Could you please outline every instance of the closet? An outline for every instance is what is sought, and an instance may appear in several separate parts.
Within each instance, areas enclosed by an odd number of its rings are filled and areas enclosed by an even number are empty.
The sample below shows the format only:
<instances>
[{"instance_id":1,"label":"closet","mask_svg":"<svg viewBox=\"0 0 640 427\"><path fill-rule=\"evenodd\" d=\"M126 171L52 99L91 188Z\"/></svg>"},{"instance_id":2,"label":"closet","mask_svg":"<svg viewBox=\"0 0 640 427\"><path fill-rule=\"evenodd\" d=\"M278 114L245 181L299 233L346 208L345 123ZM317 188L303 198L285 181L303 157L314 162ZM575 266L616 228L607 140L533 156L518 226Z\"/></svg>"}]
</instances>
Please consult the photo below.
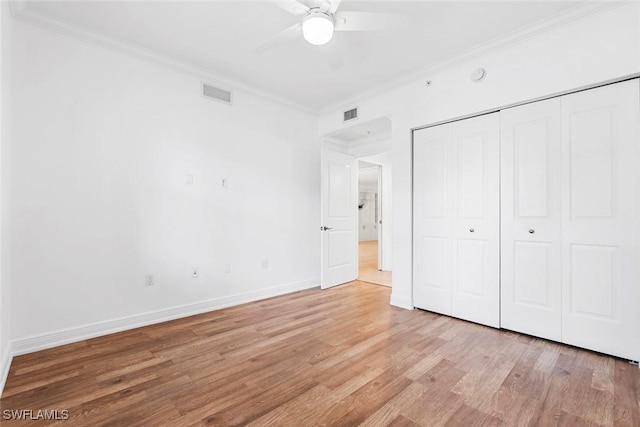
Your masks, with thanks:
<instances>
[{"instance_id":1,"label":"closet","mask_svg":"<svg viewBox=\"0 0 640 427\"><path fill-rule=\"evenodd\" d=\"M493 113L414 132L414 231L413 250L414 306L495 327L499 327L499 227L499 171L499 113Z\"/></svg>"},{"instance_id":2,"label":"closet","mask_svg":"<svg viewBox=\"0 0 640 427\"><path fill-rule=\"evenodd\" d=\"M638 78L506 109L488 115L418 130L414 134L414 306L492 326L497 326L633 360L640 359L640 335L635 330L640 324L640 88ZM471 128L478 132L474 149L461 146ZM472 236L460 233L463 224L483 231ZM466 306L475 295L477 312L469 313ZM485 228L488 224L496 224L496 231ZM460 182L474 182L471 187ZM469 242L476 252L467 249Z\"/></svg>"}]
</instances>

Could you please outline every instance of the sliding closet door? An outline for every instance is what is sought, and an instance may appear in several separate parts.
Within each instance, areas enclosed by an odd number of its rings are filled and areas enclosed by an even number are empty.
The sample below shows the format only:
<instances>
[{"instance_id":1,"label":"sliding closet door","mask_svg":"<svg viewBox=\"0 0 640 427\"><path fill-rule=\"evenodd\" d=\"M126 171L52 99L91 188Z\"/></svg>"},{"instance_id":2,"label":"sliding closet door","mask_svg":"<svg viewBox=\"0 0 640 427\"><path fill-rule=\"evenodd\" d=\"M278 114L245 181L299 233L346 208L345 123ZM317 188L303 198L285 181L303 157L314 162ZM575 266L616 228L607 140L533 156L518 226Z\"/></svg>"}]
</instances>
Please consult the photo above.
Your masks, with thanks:
<instances>
[{"instance_id":1,"label":"sliding closet door","mask_svg":"<svg viewBox=\"0 0 640 427\"><path fill-rule=\"evenodd\" d=\"M498 112L457 122L454 124L452 138L451 184L450 189L452 208L452 316L499 328L500 320L500 274L499 205L500 207L499 116Z\"/></svg>"},{"instance_id":2,"label":"sliding closet door","mask_svg":"<svg viewBox=\"0 0 640 427\"><path fill-rule=\"evenodd\" d=\"M414 133L414 306L496 327L499 327L499 117L496 113L421 130Z\"/></svg>"},{"instance_id":3,"label":"sliding closet door","mask_svg":"<svg viewBox=\"0 0 640 427\"><path fill-rule=\"evenodd\" d=\"M560 98L554 98L501 111L501 323L501 327L561 342L561 177L560 173L561 159Z\"/></svg>"},{"instance_id":4,"label":"sliding closet door","mask_svg":"<svg viewBox=\"0 0 640 427\"><path fill-rule=\"evenodd\" d=\"M414 173L413 177L414 189L413 266L413 292L414 306L442 314L451 315L452 264L451 255L451 235L452 225L451 202L451 153L453 124L446 124L414 132Z\"/></svg>"},{"instance_id":5,"label":"sliding closet door","mask_svg":"<svg viewBox=\"0 0 640 427\"><path fill-rule=\"evenodd\" d=\"M637 360L640 356L638 327L640 323L638 259L639 171L640 112L638 79L562 97L562 122L563 176L562 189L563 211L562 225L563 241L563 342L626 358Z\"/></svg>"}]
</instances>

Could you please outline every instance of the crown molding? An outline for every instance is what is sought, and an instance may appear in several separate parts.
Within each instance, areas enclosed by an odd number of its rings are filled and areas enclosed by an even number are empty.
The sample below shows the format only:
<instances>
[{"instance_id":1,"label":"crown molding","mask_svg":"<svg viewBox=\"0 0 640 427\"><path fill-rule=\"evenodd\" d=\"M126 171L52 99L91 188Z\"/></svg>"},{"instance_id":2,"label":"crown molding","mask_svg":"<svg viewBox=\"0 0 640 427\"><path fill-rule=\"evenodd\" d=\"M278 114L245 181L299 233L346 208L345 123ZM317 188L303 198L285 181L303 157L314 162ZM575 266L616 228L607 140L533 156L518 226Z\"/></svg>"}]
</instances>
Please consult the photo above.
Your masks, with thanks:
<instances>
[{"instance_id":1,"label":"crown molding","mask_svg":"<svg viewBox=\"0 0 640 427\"><path fill-rule=\"evenodd\" d=\"M346 105L351 105L359 102L364 99L392 91L398 88L422 79L427 75L443 69L490 53L514 44L520 43L555 29L594 15L619 7L630 4L637 3L638 0L583 0L583 4L579 7L553 15L549 18L521 28L515 32L500 36L454 54L436 62L425 66L397 78L390 80L374 89L364 91L348 97L319 109L320 116L342 108Z\"/></svg>"},{"instance_id":2,"label":"crown molding","mask_svg":"<svg viewBox=\"0 0 640 427\"><path fill-rule=\"evenodd\" d=\"M8 0L12 16L16 20L124 54L131 57L168 68L206 81L212 84L217 84L237 89L315 117L355 103L359 100L391 91L397 88L422 79L426 75L450 66L478 57L507 46L521 42L570 23L610 9L637 2L637 0L611 0L591 1L585 0L581 7L557 14L547 19L514 32L477 45L458 53L387 82L373 89L361 92L321 108L313 108L231 79L217 75L201 68L175 60L161 53L121 40L79 27L80 26L47 17L29 10L26 0Z\"/></svg>"},{"instance_id":3,"label":"crown molding","mask_svg":"<svg viewBox=\"0 0 640 427\"><path fill-rule=\"evenodd\" d=\"M9 4L12 15L15 20L101 47L109 49L133 58L157 65L203 80L208 83L246 92L247 93L276 103L303 113L317 117L318 110L243 83L217 75L201 68L172 59L168 56L147 48L93 31L86 29L74 24L51 18L29 10L26 0L10 0Z\"/></svg>"}]
</instances>

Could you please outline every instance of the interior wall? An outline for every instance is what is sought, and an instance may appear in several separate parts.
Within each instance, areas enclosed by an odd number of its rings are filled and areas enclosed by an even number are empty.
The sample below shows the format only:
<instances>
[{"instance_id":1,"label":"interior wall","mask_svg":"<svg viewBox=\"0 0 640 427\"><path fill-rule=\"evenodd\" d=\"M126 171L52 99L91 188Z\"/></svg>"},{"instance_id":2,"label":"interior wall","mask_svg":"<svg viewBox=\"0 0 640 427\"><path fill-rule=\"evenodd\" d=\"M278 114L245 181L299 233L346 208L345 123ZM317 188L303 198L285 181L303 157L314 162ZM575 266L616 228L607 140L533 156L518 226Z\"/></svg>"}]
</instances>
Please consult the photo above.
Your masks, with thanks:
<instances>
[{"instance_id":1,"label":"interior wall","mask_svg":"<svg viewBox=\"0 0 640 427\"><path fill-rule=\"evenodd\" d=\"M358 191L359 195L358 200L359 205L362 204L362 207L359 206L358 213L358 226L359 224L358 237L360 242L365 241L374 241L378 240L378 224L376 220L376 210L377 188L369 188L363 185L360 181ZM367 171L359 170L360 174Z\"/></svg>"},{"instance_id":2,"label":"interior wall","mask_svg":"<svg viewBox=\"0 0 640 427\"><path fill-rule=\"evenodd\" d=\"M11 359L10 336L10 318L12 305L10 303L10 290L8 274L9 249L7 244L9 237L8 217L7 212L9 207L8 190L9 152L11 116L10 100L11 96L11 73L10 65L12 34L12 21L8 2L0 2L0 115L0 394L2 391Z\"/></svg>"},{"instance_id":3,"label":"interior wall","mask_svg":"<svg viewBox=\"0 0 640 427\"><path fill-rule=\"evenodd\" d=\"M15 97L10 205L13 231L11 269L14 343L27 350L44 343L38 337L69 337L66 331L82 328L75 338L85 333L108 332L99 328L104 321L121 329L158 314L199 311L319 285L319 142L316 117L251 93L235 90L233 107L200 97L200 79L101 47L15 21L13 67ZM147 275L153 275L154 286L145 286ZM199 267L199 278L192 278L192 267Z\"/></svg>"},{"instance_id":4,"label":"interior wall","mask_svg":"<svg viewBox=\"0 0 640 427\"><path fill-rule=\"evenodd\" d=\"M411 129L438 122L625 76L640 72L640 2L628 2L612 5L595 13L579 17L572 21L523 38L465 60L425 73L424 77L386 92L365 98L348 100L344 105L358 105L362 121L386 115L393 118L392 144L393 172L393 284L391 304L412 309L412 169ZM340 121L341 105L322 112L319 123L320 132L324 134L339 130L343 125ZM471 82L468 75L479 66L487 69L487 77L480 83ZM432 81L428 87L425 80Z\"/></svg>"}]
</instances>

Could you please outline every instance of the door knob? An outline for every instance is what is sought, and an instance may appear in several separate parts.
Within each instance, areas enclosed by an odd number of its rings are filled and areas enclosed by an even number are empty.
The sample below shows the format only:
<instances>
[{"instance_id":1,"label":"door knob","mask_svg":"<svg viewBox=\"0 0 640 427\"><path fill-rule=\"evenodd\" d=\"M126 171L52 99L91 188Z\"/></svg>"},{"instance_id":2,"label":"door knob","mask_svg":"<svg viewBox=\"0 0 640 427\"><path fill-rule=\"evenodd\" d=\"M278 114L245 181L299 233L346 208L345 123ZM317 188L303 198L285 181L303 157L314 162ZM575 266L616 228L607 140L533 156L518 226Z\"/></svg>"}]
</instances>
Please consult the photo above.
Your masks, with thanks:
<instances>
[{"instance_id":1,"label":"door knob","mask_svg":"<svg viewBox=\"0 0 640 427\"><path fill-rule=\"evenodd\" d=\"M472 233L475 231L474 228L470 228L469 231Z\"/></svg>"},{"instance_id":2,"label":"door knob","mask_svg":"<svg viewBox=\"0 0 640 427\"><path fill-rule=\"evenodd\" d=\"M325 231L333 229L334 228L323 226L320 227L321 231Z\"/></svg>"},{"instance_id":3,"label":"door knob","mask_svg":"<svg viewBox=\"0 0 640 427\"><path fill-rule=\"evenodd\" d=\"M534 229L530 229L527 231L531 234L534 234L535 232L535 230Z\"/></svg>"}]
</instances>

